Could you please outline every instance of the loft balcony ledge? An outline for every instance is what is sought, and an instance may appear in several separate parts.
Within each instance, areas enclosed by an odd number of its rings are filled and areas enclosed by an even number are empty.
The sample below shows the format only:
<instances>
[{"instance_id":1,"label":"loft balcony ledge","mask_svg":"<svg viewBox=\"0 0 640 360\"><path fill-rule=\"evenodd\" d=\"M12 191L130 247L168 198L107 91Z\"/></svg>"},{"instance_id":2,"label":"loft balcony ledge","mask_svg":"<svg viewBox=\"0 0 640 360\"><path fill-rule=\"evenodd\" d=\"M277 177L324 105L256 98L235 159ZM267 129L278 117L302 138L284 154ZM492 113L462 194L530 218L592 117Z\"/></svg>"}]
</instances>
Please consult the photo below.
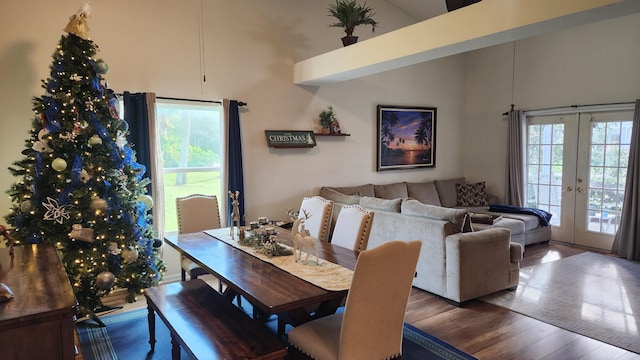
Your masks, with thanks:
<instances>
[{"instance_id":1,"label":"loft balcony ledge","mask_svg":"<svg viewBox=\"0 0 640 360\"><path fill-rule=\"evenodd\" d=\"M342 48L331 51L296 63L293 68L295 84L317 86L349 80L444 57L581 25L640 12L640 0L483 0L469 6Z\"/></svg>"}]
</instances>

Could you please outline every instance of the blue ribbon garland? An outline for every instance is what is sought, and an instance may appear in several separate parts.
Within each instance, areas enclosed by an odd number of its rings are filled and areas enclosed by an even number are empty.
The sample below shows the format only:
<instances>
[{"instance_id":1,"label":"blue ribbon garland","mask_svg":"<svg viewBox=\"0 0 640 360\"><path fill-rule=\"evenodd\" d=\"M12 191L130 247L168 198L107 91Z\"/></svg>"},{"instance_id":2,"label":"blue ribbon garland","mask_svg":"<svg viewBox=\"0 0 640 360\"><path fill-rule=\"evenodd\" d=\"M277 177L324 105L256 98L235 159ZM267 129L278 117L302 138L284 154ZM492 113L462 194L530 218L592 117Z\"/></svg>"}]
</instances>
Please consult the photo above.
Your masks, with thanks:
<instances>
[{"instance_id":1,"label":"blue ribbon garland","mask_svg":"<svg viewBox=\"0 0 640 360\"><path fill-rule=\"evenodd\" d=\"M47 120L46 130L51 134L57 133L60 129L61 125L56 119L56 115L58 114L59 108L57 102L53 98L49 97L43 97L43 100L47 103L46 105L47 107L45 111L45 116Z\"/></svg>"}]
</instances>

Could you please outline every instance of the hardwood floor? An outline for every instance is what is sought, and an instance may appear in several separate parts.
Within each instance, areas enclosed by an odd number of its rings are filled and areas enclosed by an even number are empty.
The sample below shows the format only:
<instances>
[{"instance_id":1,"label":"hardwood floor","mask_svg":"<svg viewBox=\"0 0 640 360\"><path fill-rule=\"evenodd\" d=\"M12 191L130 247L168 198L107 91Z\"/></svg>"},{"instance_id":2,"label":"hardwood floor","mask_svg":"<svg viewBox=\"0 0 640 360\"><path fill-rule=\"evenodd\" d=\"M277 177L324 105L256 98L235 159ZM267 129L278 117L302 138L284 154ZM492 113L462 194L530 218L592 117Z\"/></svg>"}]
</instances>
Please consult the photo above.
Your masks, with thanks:
<instances>
[{"instance_id":1,"label":"hardwood floor","mask_svg":"<svg viewBox=\"0 0 640 360\"><path fill-rule=\"evenodd\" d=\"M640 355L559 328L514 312L475 299L462 307L454 306L441 298L421 290L413 288L410 297L405 320L414 326L443 340L480 359L541 359L550 360L597 359L640 360ZM548 244L533 245L526 248L521 267L526 267L578 254L587 250L552 242ZM104 300L105 306L124 305L123 309L115 312L126 311L146 306L143 296L134 303L129 304L124 301L124 296L114 295ZM75 359L82 360L82 354ZM210 281L216 282L213 276Z\"/></svg>"},{"instance_id":2,"label":"hardwood floor","mask_svg":"<svg viewBox=\"0 0 640 360\"><path fill-rule=\"evenodd\" d=\"M472 301L462 307L457 307L438 297L424 291L413 288L410 297L405 321L481 359L640 359L640 355L559 328L514 312L477 300ZM574 255L587 250L556 243L528 246L520 267L526 267Z\"/></svg>"}]
</instances>

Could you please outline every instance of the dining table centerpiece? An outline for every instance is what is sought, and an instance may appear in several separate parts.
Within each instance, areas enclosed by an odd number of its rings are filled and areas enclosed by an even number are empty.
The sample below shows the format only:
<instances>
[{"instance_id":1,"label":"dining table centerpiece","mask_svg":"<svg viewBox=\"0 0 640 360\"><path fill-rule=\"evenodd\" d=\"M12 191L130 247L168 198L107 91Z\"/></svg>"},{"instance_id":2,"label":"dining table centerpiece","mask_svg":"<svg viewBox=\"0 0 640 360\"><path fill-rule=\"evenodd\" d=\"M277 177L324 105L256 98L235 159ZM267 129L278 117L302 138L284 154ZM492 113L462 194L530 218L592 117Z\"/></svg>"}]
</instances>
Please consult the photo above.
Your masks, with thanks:
<instances>
[{"instance_id":1,"label":"dining table centerpiece","mask_svg":"<svg viewBox=\"0 0 640 360\"><path fill-rule=\"evenodd\" d=\"M243 240L242 238L238 240L238 245L250 247L262 254L268 257L285 256L293 255L292 250L279 243L276 230L270 227L268 228L259 228L247 233Z\"/></svg>"}]
</instances>

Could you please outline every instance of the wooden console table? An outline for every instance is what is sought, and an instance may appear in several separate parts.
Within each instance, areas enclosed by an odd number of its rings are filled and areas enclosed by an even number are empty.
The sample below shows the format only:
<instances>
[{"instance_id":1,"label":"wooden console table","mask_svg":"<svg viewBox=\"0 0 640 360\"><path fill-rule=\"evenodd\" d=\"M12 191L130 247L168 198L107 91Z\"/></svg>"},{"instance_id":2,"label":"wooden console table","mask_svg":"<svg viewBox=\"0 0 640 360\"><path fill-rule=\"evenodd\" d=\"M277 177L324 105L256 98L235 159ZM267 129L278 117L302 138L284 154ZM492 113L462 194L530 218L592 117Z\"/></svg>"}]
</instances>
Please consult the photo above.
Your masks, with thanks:
<instances>
[{"instance_id":1,"label":"wooden console table","mask_svg":"<svg viewBox=\"0 0 640 360\"><path fill-rule=\"evenodd\" d=\"M48 244L16 246L14 256L10 256L8 247L0 249L0 281L10 287L15 296L12 300L0 303L0 353L3 359L74 359L75 355L74 336L74 317L77 312L77 302L65 271L55 248Z\"/></svg>"}]
</instances>

